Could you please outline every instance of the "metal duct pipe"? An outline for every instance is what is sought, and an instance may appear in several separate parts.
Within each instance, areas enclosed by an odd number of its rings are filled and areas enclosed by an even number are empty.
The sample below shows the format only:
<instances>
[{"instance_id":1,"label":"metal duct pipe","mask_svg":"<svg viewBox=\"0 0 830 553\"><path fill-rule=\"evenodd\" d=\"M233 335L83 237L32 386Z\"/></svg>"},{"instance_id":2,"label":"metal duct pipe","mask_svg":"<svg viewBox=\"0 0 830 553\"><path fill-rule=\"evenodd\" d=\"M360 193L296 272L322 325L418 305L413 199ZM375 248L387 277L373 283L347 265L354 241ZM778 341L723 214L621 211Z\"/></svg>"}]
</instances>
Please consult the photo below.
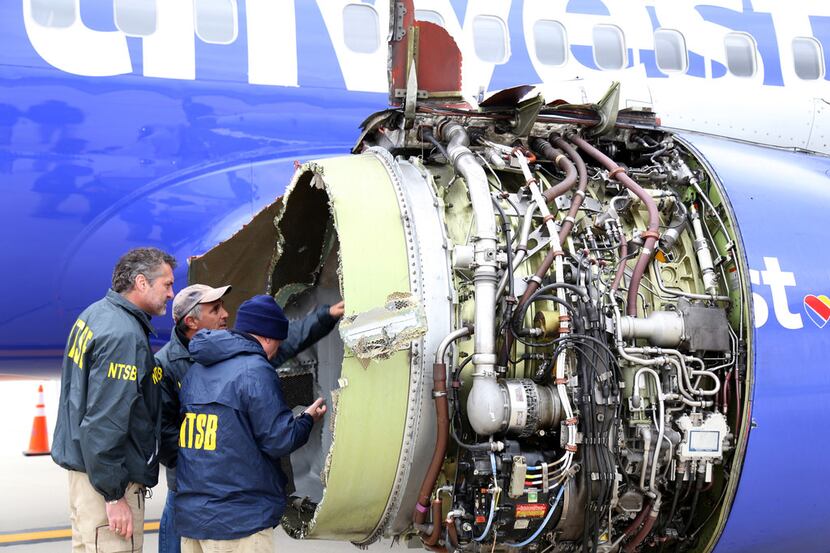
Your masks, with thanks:
<instances>
[{"instance_id":1,"label":"metal duct pipe","mask_svg":"<svg viewBox=\"0 0 830 553\"><path fill-rule=\"evenodd\" d=\"M691 220L695 238L694 245L700 268L703 274L704 288L709 294L714 295L718 293L717 278L711 252L704 234L702 222L698 210L693 204L689 215Z\"/></svg>"},{"instance_id":2,"label":"metal duct pipe","mask_svg":"<svg viewBox=\"0 0 830 553\"><path fill-rule=\"evenodd\" d=\"M619 319L620 331L624 339L646 339L652 346L667 347L678 347L685 338L685 327L682 313L671 311L654 311L645 318L638 318L630 316L624 316Z\"/></svg>"},{"instance_id":3,"label":"metal duct pipe","mask_svg":"<svg viewBox=\"0 0 830 553\"><path fill-rule=\"evenodd\" d=\"M462 124L450 121L438 126L439 134L448 141L447 148L449 159L456 171L463 176L467 185L475 218L474 255L476 267L474 272L475 312L474 320L475 332L473 364L475 369L473 375L473 384L467 402L467 415L473 430L480 435L491 435L503 428L507 415L507 409L499 386L496 380L495 324L496 291L498 283L496 255L497 251L495 212L492 203L486 174L469 148L469 138Z\"/></svg>"}]
</instances>

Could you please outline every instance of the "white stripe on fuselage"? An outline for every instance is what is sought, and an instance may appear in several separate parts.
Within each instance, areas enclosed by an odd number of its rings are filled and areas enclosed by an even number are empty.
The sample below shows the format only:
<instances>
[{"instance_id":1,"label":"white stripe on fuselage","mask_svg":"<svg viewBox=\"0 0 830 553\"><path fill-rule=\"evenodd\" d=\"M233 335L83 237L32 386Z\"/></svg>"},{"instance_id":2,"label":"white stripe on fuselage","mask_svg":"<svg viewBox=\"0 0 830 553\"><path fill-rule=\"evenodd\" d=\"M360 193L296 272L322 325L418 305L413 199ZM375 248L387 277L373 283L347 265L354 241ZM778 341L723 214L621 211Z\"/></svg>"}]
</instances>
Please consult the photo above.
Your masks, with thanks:
<instances>
[{"instance_id":1,"label":"white stripe on fuselage","mask_svg":"<svg viewBox=\"0 0 830 553\"><path fill-rule=\"evenodd\" d=\"M521 7L521 21L511 21L513 33L521 32L532 64L541 82L559 81L592 75L646 78L640 51L653 52L652 22L647 8L652 8L661 27L679 30L684 35L688 49L705 57L705 79L712 79L711 61L725 66L723 35L733 30L704 20L694 3L671 0L654 0L634 6L627 0L605 0L608 16L566 12L567 1L526 0ZM127 35L120 31L97 31L86 26L80 18L79 0L75 0L76 18L69 28L50 28L39 25L31 17L33 0L23 0L25 29L33 47L44 60L61 71L84 76L112 76L131 72L133 66L127 46ZM298 79L296 14L294 3L268 0L247 0L243 19L246 26L248 75L250 83L296 86ZM150 77L193 80L196 72L194 19L191 0L166 0L156 3L157 32L143 39L143 75ZM572 54L562 67L544 66L536 57L533 24L542 18L565 22L569 45L593 45L593 28L599 24L613 24L623 30L627 47L632 53L631 67L618 71L599 71L583 65ZM349 50L344 39L343 8L353 0L318 0L316 7L322 15L328 36L319 38L332 43L346 88L353 91L386 92L386 50L383 46L389 15L385 2L377 1L378 31L381 45L374 53L360 53ZM463 21L459 21L449 0L419 0L417 7L440 13L448 31L456 40L463 53L465 88L475 93L481 87L488 88L495 65L479 60L475 53L473 38L473 20L480 15L493 15L507 22L512 2L499 0L477 0L468 4ZM792 58L792 38L813 36L809 16L830 16L830 5L808 4L767 0L754 0L755 11L771 14L779 55L775 62L781 65L783 83L789 86L810 85L795 76ZM741 0L720 0L717 7L734 12L737 22L743 9ZM763 59L758 55L758 82L764 82ZM298 54L313 56L315 52L302 52Z\"/></svg>"},{"instance_id":2,"label":"white stripe on fuselage","mask_svg":"<svg viewBox=\"0 0 830 553\"><path fill-rule=\"evenodd\" d=\"M507 67L512 82L499 81L499 86L539 82L547 99L564 98L570 101L596 101L612 80L622 81L621 107L652 107L667 126L706 132L768 144L830 153L830 146L823 130L830 113L820 102L828 96L828 80L805 81L796 76L792 57L792 38L813 36L810 17L830 17L830 3L765 0L719 0L717 5L674 0L654 0L637 3L626 0L593 0L583 3L607 8L608 15L567 12L576 1L526 0L519 5L520 17L510 17L511 33L520 33L534 72ZM311 58L303 61L313 64L332 45L340 72L329 77L334 88L342 79L348 91L384 93L387 89L387 52L384 46L388 27L388 1L376 1L379 47L372 53L357 53L347 46L344 35L344 8L354 0L317 0L316 4L257 0L239 0L237 19L247 35L246 58L248 83L292 87L300 85L298 55ZM69 28L46 28L35 22L31 15L33 0L23 0L25 30L36 52L56 69L76 75L101 77L132 73L135 60L131 60L125 33L118 31L97 31L86 26L80 18L79 0L75 0L76 19ZM142 39L142 70L145 77L196 80L197 61L192 0L165 0L156 3L156 33ZM543 18L565 23L568 45L592 49L594 26L613 24L624 32L630 65L617 71L601 71L586 66L570 51L567 62L557 67L546 66L537 59L533 24ZM507 23L513 3L503 0L469 0L461 22L449 0L418 0L417 8L439 13L462 51L463 90L469 98L489 88L497 65L479 60L474 48L473 21L480 15L496 16ZM749 78L713 74L713 68L726 66L723 37L748 25L748 16L771 22L768 31L774 34L777 56L768 35L754 37L768 47L757 55L757 74ZM678 30L684 35L688 51L703 57L703 69L697 75L674 73L662 78L648 78L645 56L653 57L653 16L662 28ZM327 36L317 37L322 47L298 53L298 34L309 30L297 28L297 21L321 16ZM705 20L704 10L716 19L724 25ZM298 18L294 6L310 11Z\"/></svg>"}]
</instances>

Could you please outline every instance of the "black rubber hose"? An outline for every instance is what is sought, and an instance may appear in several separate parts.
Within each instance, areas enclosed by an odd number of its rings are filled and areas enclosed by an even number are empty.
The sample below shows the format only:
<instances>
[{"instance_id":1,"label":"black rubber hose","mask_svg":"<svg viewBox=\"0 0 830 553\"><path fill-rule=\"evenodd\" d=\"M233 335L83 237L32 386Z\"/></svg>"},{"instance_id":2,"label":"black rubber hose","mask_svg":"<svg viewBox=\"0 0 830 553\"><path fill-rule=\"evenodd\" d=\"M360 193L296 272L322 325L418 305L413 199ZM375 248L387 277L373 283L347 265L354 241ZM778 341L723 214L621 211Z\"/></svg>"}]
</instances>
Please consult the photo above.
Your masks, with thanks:
<instances>
[{"instance_id":1,"label":"black rubber hose","mask_svg":"<svg viewBox=\"0 0 830 553\"><path fill-rule=\"evenodd\" d=\"M493 203L497 210L502 221L502 231L505 237L506 243L507 265L507 270L509 274L507 283L510 297L514 297L514 293L513 270L512 266L513 262L512 241L512 236L509 223L505 212L496 198L491 196Z\"/></svg>"},{"instance_id":2,"label":"black rubber hose","mask_svg":"<svg viewBox=\"0 0 830 553\"><path fill-rule=\"evenodd\" d=\"M449 163L450 160L449 154L443 144L435 138L433 132L432 127L421 127L420 132L421 138L425 141L429 142L435 146Z\"/></svg>"},{"instance_id":3,"label":"black rubber hose","mask_svg":"<svg viewBox=\"0 0 830 553\"><path fill-rule=\"evenodd\" d=\"M683 536L686 536L691 528L696 510L701 488L703 487L703 482L704 478L700 475L699 475L696 482L693 496L688 520L684 529L682 533Z\"/></svg>"},{"instance_id":4,"label":"black rubber hose","mask_svg":"<svg viewBox=\"0 0 830 553\"><path fill-rule=\"evenodd\" d=\"M676 510L679 498L681 494L682 482L683 482L681 478L676 479L675 491L668 517L664 525L664 529L669 525L674 517Z\"/></svg>"}]
</instances>

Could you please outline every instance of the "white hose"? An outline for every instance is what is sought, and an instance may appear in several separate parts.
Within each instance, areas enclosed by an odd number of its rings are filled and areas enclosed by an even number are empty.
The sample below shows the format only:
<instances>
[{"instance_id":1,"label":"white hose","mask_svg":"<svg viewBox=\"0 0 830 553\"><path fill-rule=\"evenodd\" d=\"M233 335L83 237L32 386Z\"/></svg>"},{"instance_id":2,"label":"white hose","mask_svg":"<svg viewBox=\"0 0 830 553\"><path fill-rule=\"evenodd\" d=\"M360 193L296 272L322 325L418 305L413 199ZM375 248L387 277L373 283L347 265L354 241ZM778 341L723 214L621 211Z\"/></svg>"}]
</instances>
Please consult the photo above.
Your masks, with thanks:
<instances>
[{"instance_id":1,"label":"white hose","mask_svg":"<svg viewBox=\"0 0 830 553\"><path fill-rule=\"evenodd\" d=\"M665 426L665 418L664 413L665 407L664 402L665 398L662 389L660 378L657 372L652 369L647 367L642 367L635 373L633 394L639 397L639 385L640 379L643 374L648 374L653 377L657 390L657 394L659 410L659 424L657 441L652 460L649 488L652 493L657 494L658 492L655 485L656 478L657 466L664 436ZM644 457L644 463L646 462Z\"/></svg>"}]
</instances>

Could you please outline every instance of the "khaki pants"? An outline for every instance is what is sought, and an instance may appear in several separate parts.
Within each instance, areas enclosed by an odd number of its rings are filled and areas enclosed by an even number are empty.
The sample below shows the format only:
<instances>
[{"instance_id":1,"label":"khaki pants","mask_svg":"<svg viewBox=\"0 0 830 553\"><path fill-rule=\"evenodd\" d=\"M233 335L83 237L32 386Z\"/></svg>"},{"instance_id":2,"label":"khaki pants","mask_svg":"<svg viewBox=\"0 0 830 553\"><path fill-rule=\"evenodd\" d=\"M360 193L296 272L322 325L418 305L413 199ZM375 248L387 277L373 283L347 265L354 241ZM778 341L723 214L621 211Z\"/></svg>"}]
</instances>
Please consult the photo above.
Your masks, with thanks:
<instances>
[{"instance_id":1,"label":"khaki pants","mask_svg":"<svg viewBox=\"0 0 830 553\"><path fill-rule=\"evenodd\" d=\"M124 496L133 514L133 536L129 539L124 539L109 529L104 497L93 488L86 473L69 470L69 483L70 517L72 525L72 553L141 553L143 549L143 535L145 502L144 498L145 486L133 483L129 483Z\"/></svg>"},{"instance_id":2,"label":"khaki pants","mask_svg":"<svg viewBox=\"0 0 830 553\"><path fill-rule=\"evenodd\" d=\"M275 546L274 537L274 530L269 528L243 538L232 540L198 540L185 537L182 538L182 553L274 553Z\"/></svg>"}]
</instances>

